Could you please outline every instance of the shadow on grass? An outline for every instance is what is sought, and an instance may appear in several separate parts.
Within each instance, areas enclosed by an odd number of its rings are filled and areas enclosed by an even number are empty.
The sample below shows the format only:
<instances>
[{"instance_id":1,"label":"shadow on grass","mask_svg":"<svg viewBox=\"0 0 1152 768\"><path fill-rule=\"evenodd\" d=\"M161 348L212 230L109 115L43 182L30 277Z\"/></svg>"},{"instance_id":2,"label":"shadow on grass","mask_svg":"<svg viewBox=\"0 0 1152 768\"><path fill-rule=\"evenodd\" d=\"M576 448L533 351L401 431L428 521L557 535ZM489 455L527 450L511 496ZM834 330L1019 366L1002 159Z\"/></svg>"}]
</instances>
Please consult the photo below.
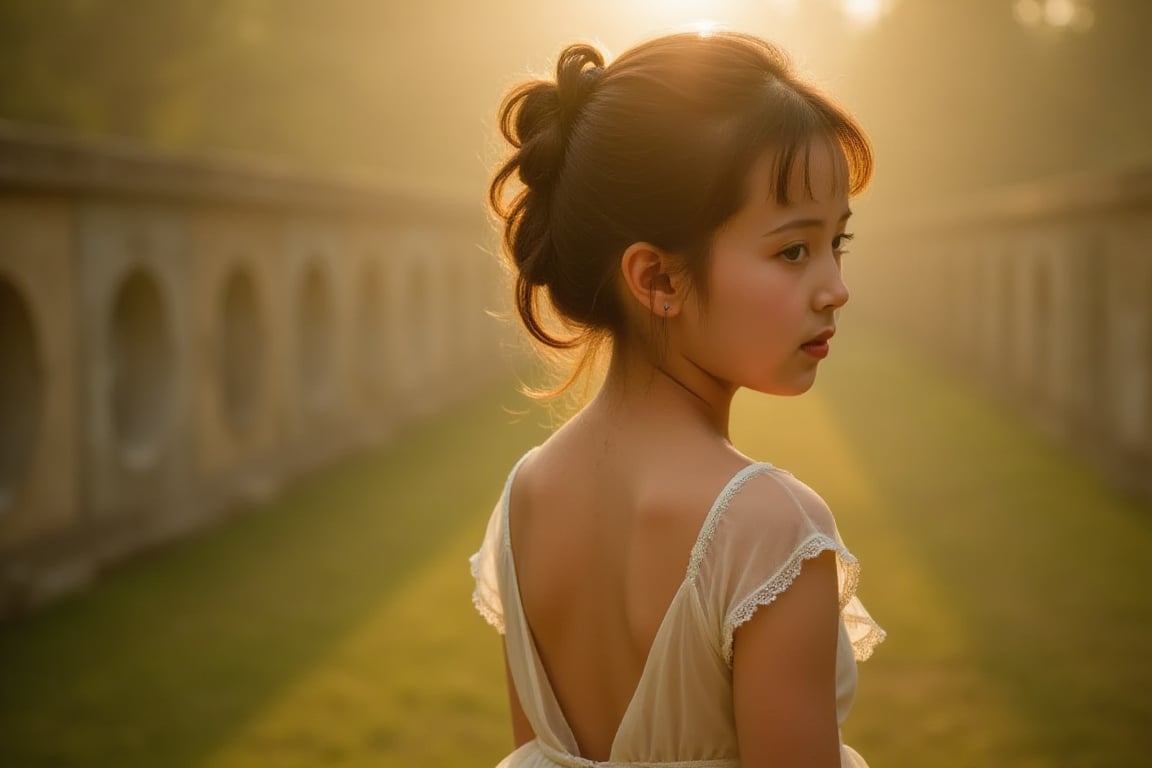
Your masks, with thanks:
<instances>
[{"instance_id":1,"label":"shadow on grass","mask_svg":"<svg viewBox=\"0 0 1152 768\"><path fill-rule=\"evenodd\" d=\"M972 664L1001 691L1028 727L1007 746L1001 765L1136 765L1146 755L1145 728L1152 719L1152 705L1145 693L1152 684L1150 599L1145 572L1152 540L1152 506L1126 499L1067 449L1044 438L1022 418L878 334L853 329L853 338L836 350L844 375L828 375L819 386L862 467L893 508L885 511L911 543L967 632ZM927 707L964 707L963 702L924 702Z\"/></svg>"},{"instance_id":2,"label":"shadow on grass","mask_svg":"<svg viewBox=\"0 0 1152 768\"><path fill-rule=\"evenodd\" d=\"M314 474L278 500L247 510L222 525L123 564L85 592L64 599L0 627L0 764L25 768L42 765L189 766L201 763L336 645L443 545L468 527L480 533L513 460L544 434L539 412L510 416L504 406L523 401L507 385L397 437L386 447Z\"/></svg>"}]
</instances>

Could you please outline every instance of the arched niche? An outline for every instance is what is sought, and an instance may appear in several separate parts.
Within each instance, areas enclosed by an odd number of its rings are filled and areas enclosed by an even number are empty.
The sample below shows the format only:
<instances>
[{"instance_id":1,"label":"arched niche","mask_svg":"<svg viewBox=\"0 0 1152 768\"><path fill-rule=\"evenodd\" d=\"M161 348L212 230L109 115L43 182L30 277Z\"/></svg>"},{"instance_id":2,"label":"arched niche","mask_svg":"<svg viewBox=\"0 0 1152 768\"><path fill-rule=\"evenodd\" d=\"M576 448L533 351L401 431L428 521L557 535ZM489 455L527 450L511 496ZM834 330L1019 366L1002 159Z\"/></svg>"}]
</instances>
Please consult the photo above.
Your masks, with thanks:
<instances>
[{"instance_id":1,"label":"arched niche","mask_svg":"<svg viewBox=\"0 0 1152 768\"><path fill-rule=\"evenodd\" d=\"M358 278L356 326L357 348L357 375L362 391L368 399L378 399L386 393L389 363L388 332L387 324L385 279L377 261L373 260L365 264Z\"/></svg>"},{"instance_id":2,"label":"arched niche","mask_svg":"<svg viewBox=\"0 0 1152 768\"><path fill-rule=\"evenodd\" d=\"M262 303L250 270L238 266L231 270L225 280L219 303L217 333L216 383L219 390L219 401L225 422L234 435L242 437L250 433L259 417L261 397L264 388L267 364L268 337L262 313Z\"/></svg>"},{"instance_id":3,"label":"arched niche","mask_svg":"<svg viewBox=\"0 0 1152 768\"><path fill-rule=\"evenodd\" d=\"M328 405L331 398L334 375L334 330L335 324L331 280L325 270L318 264L312 263L302 272L298 287L297 340L298 349L297 360L299 380L304 403L313 409L322 409Z\"/></svg>"},{"instance_id":4,"label":"arched niche","mask_svg":"<svg viewBox=\"0 0 1152 768\"><path fill-rule=\"evenodd\" d=\"M432 282L429 265L425 259L417 258L410 267L408 278L409 285L407 318L411 325L407 334L409 340L408 355L410 364L423 375L427 373L430 363L434 356L435 328L432 301Z\"/></svg>"},{"instance_id":5,"label":"arched niche","mask_svg":"<svg viewBox=\"0 0 1152 768\"><path fill-rule=\"evenodd\" d=\"M45 381L41 363L37 329L28 302L19 288L10 280L0 274L0 517L13 504L26 476L38 435L44 402Z\"/></svg>"},{"instance_id":6,"label":"arched niche","mask_svg":"<svg viewBox=\"0 0 1152 768\"><path fill-rule=\"evenodd\" d=\"M110 320L110 359L112 372L111 411L115 440L127 465L135 469L147 469L156 463L168 437L175 382L175 352L172 341L169 311L156 277L146 268L137 268L130 271L120 282L115 291Z\"/></svg>"}]
</instances>

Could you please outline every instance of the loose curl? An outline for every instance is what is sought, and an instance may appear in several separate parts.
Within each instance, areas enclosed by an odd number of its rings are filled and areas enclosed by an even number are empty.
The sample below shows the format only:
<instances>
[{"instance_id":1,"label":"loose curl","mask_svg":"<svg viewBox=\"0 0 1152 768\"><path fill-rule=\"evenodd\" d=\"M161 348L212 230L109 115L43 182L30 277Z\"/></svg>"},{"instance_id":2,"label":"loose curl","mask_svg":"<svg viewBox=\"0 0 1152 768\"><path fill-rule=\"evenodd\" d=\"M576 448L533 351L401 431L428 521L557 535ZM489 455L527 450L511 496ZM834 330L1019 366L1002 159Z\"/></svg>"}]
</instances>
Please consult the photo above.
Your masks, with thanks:
<instances>
[{"instance_id":1,"label":"loose curl","mask_svg":"<svg viewBox=\"0 0 1152 768\"><path fill-rule=\"evenodd\" d=\"M581 108L603 70L604 58L591 45L577 44L564 49L558 61L555 81L535 80L521 84L506 96L500 109L500 130L505 139L517 150L498 170L489 188L489 204L499 217L505 219L504 246L518 271L516 286L517 307L525 325L534 338L551 348L568 349L581 344L581 337L559 339L546 330L540 319L536 303L536 288L554 284L563 272L549 228L550 210L556 183L564 162L571 132ZM508 206L503 203L504 188L515 173L524 187ZM571 309L577 323L582 320L582 309L577 302Z\"/></svg>"},{"instance_id":2,"label":"loose curl","mask_svg":"<svg viewBox=\"0 0 1152 768\"><path fill-rule=\"evenodd\" d=\"M498 113L501 133L514 150L496 171L488 190L489 207L503 224L502 246L515 275L515 305L524 326L545 353L578 353L577 363L557 388L525 391L544 400L563 394L593 364L604 345L634 342L641 333L631 327L615 287L621 254L632 242L647 241L679 257L704 308L708 304L706 275L713 234L745 201L749 185L747 172L758 152L775 150L774 197L784 205L796 191L787 186L795 162L802 160L807 195L808 146L815 138L833 141L846 157L847 177L836 181L857 195L870 181L874 155L865 133L848 113L796 75L783 51L754 35L721 31L709 34L679 33L656 38L634 47L607 65L597 48L583 42L566 47L558 57L554 80L532 79L513 88L502 100ZM507 184L515 178L523 188L505 202ZM560 332L550 329L546 313L562 326Z\"/></svg>"}]
</instances>

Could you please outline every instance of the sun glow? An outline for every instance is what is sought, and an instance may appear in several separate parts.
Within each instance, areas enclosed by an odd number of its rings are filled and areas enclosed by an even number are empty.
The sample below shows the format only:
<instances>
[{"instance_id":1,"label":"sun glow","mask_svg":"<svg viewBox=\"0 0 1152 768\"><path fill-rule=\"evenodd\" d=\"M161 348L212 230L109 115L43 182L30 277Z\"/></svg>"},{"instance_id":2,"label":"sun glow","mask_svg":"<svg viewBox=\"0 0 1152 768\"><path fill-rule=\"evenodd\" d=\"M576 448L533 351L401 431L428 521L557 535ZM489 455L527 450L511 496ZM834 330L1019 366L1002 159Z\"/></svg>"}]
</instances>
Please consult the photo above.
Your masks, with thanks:
<instances>
[{"instance_id":1,"label":"sun glow","mask_svg":"<svg viewBox=\"0 0 1152 768\"><path fill-rule=\"evenodd\" d=\"M702 37L708 37L721 29L724 25L720 22L713 19L699 19L691 22L686 25L687 29L696 33Z\"/></svg>"},{"instance_id":2,"label":"sun glow","mask_svg":"<svg viewBox=\"0 0 1152 768\"><path fill-rule=\"evenodd\" d=\"M844 13L852 23L862 26L873 26L890 10L891 0L841 0L841 6Z\"/></svg>"}]
</instances>

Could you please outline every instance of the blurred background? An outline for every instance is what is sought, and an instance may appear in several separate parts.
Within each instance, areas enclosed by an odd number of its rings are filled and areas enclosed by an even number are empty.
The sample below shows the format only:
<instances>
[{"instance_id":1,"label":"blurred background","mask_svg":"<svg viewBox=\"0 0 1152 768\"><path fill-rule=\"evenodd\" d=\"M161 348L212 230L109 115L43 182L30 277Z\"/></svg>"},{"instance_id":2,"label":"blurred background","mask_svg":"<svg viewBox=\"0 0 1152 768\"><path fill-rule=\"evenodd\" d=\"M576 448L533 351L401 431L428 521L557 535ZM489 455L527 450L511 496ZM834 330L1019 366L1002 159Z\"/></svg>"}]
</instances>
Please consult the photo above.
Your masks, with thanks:
<instances>
[{"instance_id":1,"label":"blurred background","mask_svg":"<svg viewBox=\"0 0 1152 768\"><path fill-rule=\"evenodd\" d=\"M864 572L860 595L890 637L865 664L844 739L875 765L1133 766L1145 756L1152 681L1152 600L1143 586L1152 531L1152 69L1146 51L1152 4L1139 0L715 0L460 3L271 0L0 0L0 764L15 766L491 765L512 748L499 640L470 608L467 563L514 459L546 436L558 417L516 392L542 376L507 310L510 295L484 199L489 176L504 152L494 122L501 95L527 76L550 76L562 46L587 40L612 57L650 36L683 29L739 28L782 44L800 70L856 113L876 146L876 180L854 207L855 239L844 270L853 295L816 388L802 399L738 395L732 436L739 449L793 471L825 496Z\"/></svg>"},{"instance_id":2,"label":"blurred background","mask_svg":"<svg viewBox=\"0 0 1152 768\"><path fill-rule=\"evenodd\" d=\"M499 153L492 122L499 97L527 71L549 75L560 47L579 38L601 44L610 57L653 33L709 22L754 31L786 46L799 66L855 110L874 136L883 166L875 191L898 200L920 200L1081 170L1114 170L1148 158L1152 117L1142 45L1151 21L1147 4L1138 0L978 0L964 4L931 0L681 0L641 2L521 3L504 0L478 5L435 0L419 3L372 3L338 0L318 6L298 0L173 0L169 2L61 0L46 3L5 0L0 11L4 79L0 111L8 119L87 136L113 137L160 149L244 153L322 172L338 169L404 180L435 181L474 198Z\"/></svg>"}]
</instances>

